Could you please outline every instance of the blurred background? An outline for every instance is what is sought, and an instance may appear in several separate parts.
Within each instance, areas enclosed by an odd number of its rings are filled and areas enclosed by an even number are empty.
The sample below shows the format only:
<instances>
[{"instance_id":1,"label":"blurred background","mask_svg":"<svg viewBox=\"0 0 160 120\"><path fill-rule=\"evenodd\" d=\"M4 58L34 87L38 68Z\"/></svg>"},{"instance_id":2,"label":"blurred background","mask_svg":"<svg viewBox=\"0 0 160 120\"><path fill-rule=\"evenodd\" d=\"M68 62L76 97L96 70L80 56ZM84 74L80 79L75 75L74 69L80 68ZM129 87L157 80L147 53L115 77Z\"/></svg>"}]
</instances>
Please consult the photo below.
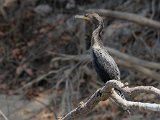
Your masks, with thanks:
<instances>
[{"instance_id":1,"label":"blurred background","mask_svg":"<svg viewBox=\"0 0 160 120\"><path fill-rule=\"evenodd\" d=\"M4 113L9 120L56 120L56 118L64 115L73 109L78 106L79 102L87 100L97 89L103 85L97 76L89 59L89 48L88 43L91 37L87 28L90 27L85 22L74 18L75 14L84 14L87 9L106 9L124 12L133 13L137 15L142 16L158 21L160 20L160 0L22 0L0 0L0 111ZM109 48L111 53L120 68L122 82L128 82L130 87L141 85L150 85L160 89L159 79L160 81L160 69L159 65L160 59L160 31L154 28L140 25L129 21L102 16L104 18L105 26L102 37L105 46ZM160 119L160 114L156 112L140 110L130 110L131 115L128 114L108 100L99 103L91 113L78 119L89 120L143 120L156 120ZM135 101L160 103L154 95L140 94L131 99ZM123 57L119 57L114 54L114 50L120 52L120 56L124 54L139 60L139 59L155 63L157 66L148 66L144 61L137 64L127 59L123 59ZM0 120L5 120L1 115Z\"/></svg>"}]
</instances>

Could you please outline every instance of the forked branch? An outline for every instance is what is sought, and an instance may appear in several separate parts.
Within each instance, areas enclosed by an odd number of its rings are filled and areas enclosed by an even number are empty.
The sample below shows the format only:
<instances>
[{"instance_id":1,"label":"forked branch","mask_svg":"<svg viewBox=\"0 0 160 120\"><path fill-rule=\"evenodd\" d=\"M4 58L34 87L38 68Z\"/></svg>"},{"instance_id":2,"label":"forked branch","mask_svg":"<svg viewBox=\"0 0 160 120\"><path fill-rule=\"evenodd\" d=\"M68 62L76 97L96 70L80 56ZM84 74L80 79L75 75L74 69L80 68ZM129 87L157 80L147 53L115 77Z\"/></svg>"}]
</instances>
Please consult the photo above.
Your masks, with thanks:
<instances>
[{"instance_id":1,"label":"forked branch","mask_svg":"<svg viewBox=\"0 0 160 120\"><path fill-rule=\"evenodd\" d=\"M155 111L159 111L160 113L160 104L152 103L144 103L140 102L128 101L123 99L115 92L113 88L119 89L120 90L125 93L126 96L128 93L128 96L137 95L140 93L151 93L157 96L158 97L160 97L160 90L154 87L150 86L139 86L130 88L128 87L124 84L119 81L115 80L111 80L107 82L103 87L98 89L84 104L84 102L80 102L80 103L77 108L76 108L70 112L65 116L61 119L64 120L73 120L80 117L85 115L92 111L95 106L101 101L108 100L106 99L112 98L112 100L113 100L121 106L126 109L141 109Z\"/></svg>"}]
</instances>

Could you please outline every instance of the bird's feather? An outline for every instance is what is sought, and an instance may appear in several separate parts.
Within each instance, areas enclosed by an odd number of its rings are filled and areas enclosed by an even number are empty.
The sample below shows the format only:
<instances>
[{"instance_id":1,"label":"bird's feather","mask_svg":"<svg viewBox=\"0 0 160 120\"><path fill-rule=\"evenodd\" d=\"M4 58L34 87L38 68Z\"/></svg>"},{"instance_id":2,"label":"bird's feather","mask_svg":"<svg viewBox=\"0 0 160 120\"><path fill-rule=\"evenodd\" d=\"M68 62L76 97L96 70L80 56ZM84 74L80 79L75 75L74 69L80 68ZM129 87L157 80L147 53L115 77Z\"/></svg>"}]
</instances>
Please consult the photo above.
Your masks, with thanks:
<instances>
[{"instance_id":1,"label":"bird's feather","mask_svg":"<svg viewBox=\"0 0 160 120\"><path fill-rule=\"evenodd\" d=\"M103 82L107 82L109 80L113 79L120 80L120 72L117 66L117 65L114 60L109 54L106 49L104 49L92 48L93 62L95 69L99 76Z\"/></svg>"}]
</instances>

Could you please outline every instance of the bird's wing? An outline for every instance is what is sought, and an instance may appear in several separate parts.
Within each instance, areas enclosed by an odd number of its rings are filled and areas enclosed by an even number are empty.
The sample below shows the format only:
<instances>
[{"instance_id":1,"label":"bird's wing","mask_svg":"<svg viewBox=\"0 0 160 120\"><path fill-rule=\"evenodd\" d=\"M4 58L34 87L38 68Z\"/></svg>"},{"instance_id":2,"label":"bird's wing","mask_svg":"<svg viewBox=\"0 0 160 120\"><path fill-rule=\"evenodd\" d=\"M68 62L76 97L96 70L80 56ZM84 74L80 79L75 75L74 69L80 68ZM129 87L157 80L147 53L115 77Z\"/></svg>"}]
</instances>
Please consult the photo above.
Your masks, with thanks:
<instances>
[{"instance_id":1,"label":"bird's wing","mask_svg":"<svg viewBox=\"0 0 160 120\"><path fill-rule=\"evenodd\" d=\"M106 49L93 49L93 57L95 64L97 64L100 69L104 70L105 74L108 74L110 78L111 79L115 79L119 80L120 78L120 72L117 65L114 60L109 54Z\"/></svg>"}]
</instances>

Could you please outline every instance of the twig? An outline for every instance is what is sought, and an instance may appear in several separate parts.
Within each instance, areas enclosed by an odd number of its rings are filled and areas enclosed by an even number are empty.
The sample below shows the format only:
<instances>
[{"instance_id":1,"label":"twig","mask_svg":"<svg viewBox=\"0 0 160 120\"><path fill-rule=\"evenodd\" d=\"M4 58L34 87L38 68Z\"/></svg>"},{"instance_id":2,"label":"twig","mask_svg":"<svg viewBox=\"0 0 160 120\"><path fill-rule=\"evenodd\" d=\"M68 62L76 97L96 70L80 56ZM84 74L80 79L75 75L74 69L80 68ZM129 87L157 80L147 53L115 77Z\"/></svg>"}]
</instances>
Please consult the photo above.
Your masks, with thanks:
<instances>
[{"instance_id":1,"label":"twig","mask_svg":"<svg viewBox=\"0 0 160 120\"><path fill-rule=\"evenodd\" d=\"M88 9L90 10L86 10L86 12L96 12L101 15L106 16L112 17L120 19L126 20L137 23L138 24L151 27L153 28L160 29L160 22L150 19L147 18L142 16L136 15L131 13L123 12L115 11L103 9Z\"/></svg>"},{"instance_id":2,"label":"twig","mask_svg":"<svg viewBox=\"0 0 160 120\"><path fill-rule=\"evenodd\" d=\"M2 115L5 120L9 120L4 114L0 109L0 114Z\"/></svg>"},{"instance_id":3,"label":"twig","mask_svg":"<svg viewBox=\"0 0 160 120\"><path fill-rule=\"evenodd\" d=\"M115 80L110 80L101 88L100 88L89 98L87 102L83 103L84 102L80 102L79 106L70 112L64 117L60 120L73 120L77 118L85 115L92 111L93 108L101 101L108 99L110 97L120 105L124 107L122 108L133 109L142 109L146 110L159 111L160 113L160 104L150 103L146 103L138 102L128 101L121 98L112 88L123 89L127 90L129 88L125 89L124 84L119 81ZM148 86L142 86L140 87L141 89L143 88L144 90L153 92L153 90L147 89L145 88ZM156 92L155 94L159 96L160 96L160 90L157 89L153 87L152 88L152 89L156 89ZM132 89L132 93L134 91L133 87ZM135 89L136 91L139 89ZM129 90L128 93L130 92ZM137 94L139 94L138 92Z\"/></svg>"},{"instance_id":4,"label":"twig","mask_svg":"<svg viewBox=\"0 0 160 120\"><path fill-rule=\"evenodd\" d=\"M37 78L26 84L22 87L17 90L16 92L22 92L22 90L31 86L34 84L39 82L48 76L52 74L57 73L57 71L52 70L54 71L50 71L47 73L42 75Z\"/></svg>"}]
</instances>

